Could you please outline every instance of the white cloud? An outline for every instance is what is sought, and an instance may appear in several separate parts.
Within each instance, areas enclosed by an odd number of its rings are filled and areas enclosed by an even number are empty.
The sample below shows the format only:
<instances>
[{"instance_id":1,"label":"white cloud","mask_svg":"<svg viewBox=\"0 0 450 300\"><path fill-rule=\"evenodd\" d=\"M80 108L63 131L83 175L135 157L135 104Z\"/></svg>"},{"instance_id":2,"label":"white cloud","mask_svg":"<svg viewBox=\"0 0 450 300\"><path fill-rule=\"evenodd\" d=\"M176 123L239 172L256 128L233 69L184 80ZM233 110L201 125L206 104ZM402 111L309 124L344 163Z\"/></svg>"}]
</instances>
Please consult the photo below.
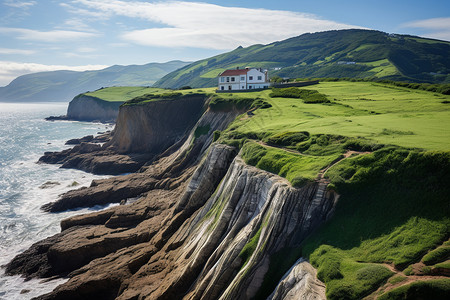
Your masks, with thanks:
<instances>
[{"instance_id":1,"label":"white cloud","mask_svg":"<svg viewBox=\"0 0 450 300\"><path fill-rule=\"evenodd\" d=\"M35 1L24 1L6 0L8 1L4 1L4 5L17 8L28 8L37 4L37 2Z\"/></svg>"},{"instance_id":2,"label":"white cloud","mask_svg":"<svg viewBox=\"0 0 450 300\"><path fill-rule=\"evenodd\" d=\"M51 42L53 43L70 41L91 38L98 36L98 34L94 33L75 31L62 30L42 31L22 28L18 28L0 27L0 33L7 34L14 34L15 38L30 41Z\"/></svg>"},{"instance_id":3,"label":"white cloud","mask_svg":"<svg viewBox=\"0 0 450 300\"><path fill-rule=\"evenodd\" d=\"M66 20L63 25L62 27L68 28L71 29L76 29L77 31L81 30L87 32L96 32L96 30L91 27L82 20L78 18L71 18L73 19Z\"/></svg>"},{"instance_id":4,"label":"white cloud","mask_svg":"<svg viewBox=\"0 0 450 300\"><path fill-rule=\"evenodd\" d=\"M32 63L22 63L7 61L0 61L0 86L6 85L14 79L19 76L31 73L50 71L65 70L79 71L96 70L102 69L108 67L105 65L87 65L77 66L55 65L48 65Z\"/></svg>"},{"instance_id":5,"label":"white cloud","mask_svg":"<svg viewBox=\"0 0 450 300\"><path fill-rule=\"evenodd\" d=\"M15 49L5 48L0 48L0 54L7 55L30 55L36 53L36 51L32 50Z\"/></svg>"},{"instance_id":6,"label":"white cloud","mask_svg":"<svg viewBox=\"0 0 450 300\"><path fill-rule=\"evenodd\" d=\"M124 32L122 38L137 44L152 46L177 47L193 47L215 49L231 49L240 45L246 46L258 43L268 43L309 32L313 32L337 29L354 28L359 27L322 19L314 15L286 11L232 7L225 7L207 3L172 1L168 2L158 2L154 3L133 1L129 2L116 0L75 0L71 3L80 5L97 14L101 13L101 18L109 18L113 16L123 16L142 19L155 23L161 24L163 28L149 28Z\"/></svg>"},{"instance_id":7,"label":"white cloud","mask_svg":"<svg viewBox=\"0 0 450 300\"><path fill-rule=\"evenodd\" d=\"M426 31L425 36L429 37L443 40L450 41L450 17L446 18L435 18L415 21L406 23L402 25L402 27L411 28L418 28Z\"/></svg>"},{"instance_id":8,"label":"white cloud","mask_svg":"<svg viewBox=\"0 0 450 300\"><path fill-rule=\"evenodd\" d=\"M96 48L86 47L79 47L75 50L78 52L85 53L89 53L96 52L97 50Z\"/></svg>"}]
</instances>

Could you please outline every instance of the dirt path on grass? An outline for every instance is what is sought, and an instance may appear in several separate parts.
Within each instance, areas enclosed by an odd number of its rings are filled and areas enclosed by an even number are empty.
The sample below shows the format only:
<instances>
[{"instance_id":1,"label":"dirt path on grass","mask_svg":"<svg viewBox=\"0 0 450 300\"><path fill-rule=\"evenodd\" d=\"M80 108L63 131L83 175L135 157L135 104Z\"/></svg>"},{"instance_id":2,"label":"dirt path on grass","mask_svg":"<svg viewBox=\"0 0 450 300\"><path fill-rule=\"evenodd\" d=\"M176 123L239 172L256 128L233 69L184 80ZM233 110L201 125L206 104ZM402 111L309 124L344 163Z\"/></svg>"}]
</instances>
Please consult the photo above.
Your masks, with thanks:
<instances>
[{"instance_id":1,"label":"dirt path on grass","mask_svg":"<svg viewBox=\"0 0 450 300\"><path fill-rule=\"evenodd\" d=\"M357 151L349 150L344 153L344 154L333 161L326 167L320 170L317 179L316 177L316 181L321 182L327 180L323 177L328 170L329 169L337 164L343 160L353 155L362 155L372 153L367 151L363 152L364 151ZM285 151L291 153L299 155L312 157L313 155L303 153L299 151L283 147L278 147L270 145L260 140L252 140L262 146L269 148L277 149Z\"/></svg>"},{"instance_id":2,"label":"dirt path on grass","mask_svg":"<svg viewBox=\"0 0 450 300\"><path fill-rule=\"evenodd\" d=\"M449 277L438 275L406 275L401 271L395 268L392 264L383 263L378 264L387 268L395 274L391 278L392 280L395 276L405 278L401 281L397 282L393 284L388 281L384 285L380 286L377 290L368 296L362 299L364 300L373 300L379 298L377 297L396 288L419 281L426 281L438 279L444 279ZM420 268L420 266L426 266L422 263L416 263L417 267Z\"/></svg>"},{"instance_id":3,"label":"dirt path on grass","mask_svg":"<svg viewBox=\"0 0 450 300\"><path fill-rule=\"evenodd\" d=\"M332 162L326 167L321 170L320 171L318 175L317 180L318 181L326 180L324 177L325 174L328 170L329 169L337 164L343 160L353 155L362 155L371 153L373 152L365 152L348 150L348 151L343 154L343 155Z\"/></svg>"}]
</instances>

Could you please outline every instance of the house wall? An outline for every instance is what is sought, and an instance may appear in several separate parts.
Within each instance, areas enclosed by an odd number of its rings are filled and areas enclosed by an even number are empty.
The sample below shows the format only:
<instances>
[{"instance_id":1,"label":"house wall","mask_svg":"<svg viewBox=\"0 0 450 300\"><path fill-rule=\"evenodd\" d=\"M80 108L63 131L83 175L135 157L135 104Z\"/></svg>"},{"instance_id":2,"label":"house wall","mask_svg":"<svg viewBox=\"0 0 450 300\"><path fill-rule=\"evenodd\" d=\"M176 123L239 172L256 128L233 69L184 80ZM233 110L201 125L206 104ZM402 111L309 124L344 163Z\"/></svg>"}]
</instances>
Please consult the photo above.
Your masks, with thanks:
<instances>
[{"instance_id":1,"label":"house wall","mask_svg":"<svg viewBox=\"0 0 450 300\"><path fill-rule=\"evenodd\" d=\"M236 76L220 76L218 80L219 90L222 90L221 86L224 86L224 90L229 90L228 86L232 86L232 90L237 90L246 89L246 83L247 79L245 75L238 75ZM227 77L229 78L229 82L227 82ZM223 83L221 78L224 78ZM234 81L231 79L234 78Z\"/></svg>"},{"instance_id":2,"label":"house wall","mask_svg":"<svg viewBox=\"0 0 450 300\"><path fill-rule=\"evenodd\" d=\"M229 87L231 87L231 90L237 90L242 89L240 84L238 83L234 83L228 82L230 83L220 83L219 86L219 90L222 90L222 86L224 87L223 90L230 90Z\"/></svg>"},{"instance_id":3,"label":"house wall","mask_svg":"<svg viewBox=\"0 0 450 300\"><path fill-rule=\"evenodd\" d=\"M266 78L265 73L258 71L260 70L255 69L251 69L247 74L247 83L250 84L260 83L264 83ZM258 79L258 76L262 77L260 78L262 79ZM250 79L251 78L253 79Z\"/></svg>"}]
</instances>

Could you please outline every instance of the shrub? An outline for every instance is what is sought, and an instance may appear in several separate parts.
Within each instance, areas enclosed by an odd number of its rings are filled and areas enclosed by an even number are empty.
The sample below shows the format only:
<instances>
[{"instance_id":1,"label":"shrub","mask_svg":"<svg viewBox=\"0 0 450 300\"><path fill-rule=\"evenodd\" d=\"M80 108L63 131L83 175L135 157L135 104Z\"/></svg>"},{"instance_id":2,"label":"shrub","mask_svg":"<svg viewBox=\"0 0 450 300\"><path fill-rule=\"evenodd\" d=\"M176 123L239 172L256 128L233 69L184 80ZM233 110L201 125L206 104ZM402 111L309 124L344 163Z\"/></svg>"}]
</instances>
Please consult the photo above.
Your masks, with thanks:
<instances>
[{"instance_id":1,"label":"shrub","mask_svg":"<svg viewBox=\"0 0 450 300\"><path fill-rule=\"evenodd\" d=\"M367 140L360 138L348 138L344 144L344 148L349 150L358 151L375 151L385 146L381 144L377 144Z\"/></svg>"},{"instance_id":2,"label":"shrub","mask_svg":"<svg viewBox=\"0 0 450 300\"><path fill-rule=\"evenodd\" d=\"M257 108L261 109L270 108L272 105L260 98L255 99L249 98L229 97L225 97L213 96L209 104L210 109L214 111L231 111L235 109L240 110L247 110L251 108Z\"/></svg>"},{"instance_id":3,"label":"shrub","mask_svg":"<svg viewBox=\"0 0 450 300\"><path fill-rule=\"evenodd\" d=\"M340 269L340 265L341 265L339 261L331 259L324 259L322 263L318 270L317 275L318 279L326 283L334 279L338 279L343 278L343 276Z\"/></svg>"},{"instance_id":4,"label":"shrub","mask_svg":"<svg viewBox=\"0 0 450 300\"><path fill-rule=\"evenodd\" d=\"M377 299L382 300L396 300L405 299L416 300L423 299L444 300L448 299L448 295L450 294L450 279L436 279L438 280L422 281L417 281L394 289L382 295Z\"/></svg>"},{"instance_id":5,"label":"shrub","mask_svg":"<svg viewBox=\"0 0 450 300\"><path fill-rule=\"evenodd\" d=\"M156 100L173 100L178 99L181 97L183 97L182 93L176 92L170 92L172 93L155 94L149 93L151 94L145 94L141 96L136 97L125 102L123 105L127 105L140 104L151 101ZM189 97L190 97L194 95L200 95L198 94L190 94ZM188 95L184 96L185 97Z\"/></svg>"},{"instance_id":6,"label":"shrub","mask_svg":"<svg viewBox=\"0 0 450 300\"><path fill-rule=\"evenodd\" d=\"M253 237L249 239L247 243L243 248L239 254L239 256L242 260L243 262L243 266L245 266L249 260L256 248L259 240L262 229L262 227L259 228L259 229Z\"/></svg>"},{"instance_id":7,"label":"shrub","mask_svg":"<svg viewBox=\"0 0 450 300\"><path fill-rule=\"evenodd\" d=\"M194 133L194 137L197 138L203 135L209 134L208 133L210 129L211 128L209 124L208 124L204 126L199 126L195 129Z\"/></svg>"},{"instance_id":8,"label":"shrub","mask_svg":"<svg viewBox=\"0 0 450 300\"><path fill-rule=\"evenodd\" d=\"M395 285L396 284L404 281L408 278L400 275L396 276L398 275L391 277L388 282L393 285Z\"/></svg>"},{"instance_id":9,"label":"shrub","mask_svg":"<svg viewBox=\"0 0 450 300\"><path fill-rule=\"evenodd\" d=\"M273 98L277 97L286 98L301 98L304 103L327 103L331 102L327 99L326 95L322 94L315 90L301 89L294 87L290 87L288 88L272 88L272 92L269 96Z\"/></svg>"},{"instance_id":10,"label":"shrub","mask_svg":"<svg viewBox=\"0 0 450 300\"><path fill-rule=\"evenodd\" d=\"M437 263L442 262L450 258L450 246L442 246L433 250L428 253L422 258L422 262L427 265L433 265Z\"/></svg>"},{"instance_id":11,"label":"shrub","mask_svg":"<svg viewBox=\"0 0 450 300\"><path fill-rule=\"evenodd\" d=\"M283 146L294 146L298 143L302 142L309 139L310 136L308 132L304 131L300 132L284 132L269 136L266 140L267 143L272 145Z\"/></svg>"},{"instance_id":12,"label":"shrub","mask_svg":"<svg viewBox=\"0 0 450 300\"><path fill-rule=\"evenodd\" d=\"M213 142L217 141L220 137L221 133L221 131L217 130L215 132L214 130L213 137Z\"/></svg>"}]
</instances>

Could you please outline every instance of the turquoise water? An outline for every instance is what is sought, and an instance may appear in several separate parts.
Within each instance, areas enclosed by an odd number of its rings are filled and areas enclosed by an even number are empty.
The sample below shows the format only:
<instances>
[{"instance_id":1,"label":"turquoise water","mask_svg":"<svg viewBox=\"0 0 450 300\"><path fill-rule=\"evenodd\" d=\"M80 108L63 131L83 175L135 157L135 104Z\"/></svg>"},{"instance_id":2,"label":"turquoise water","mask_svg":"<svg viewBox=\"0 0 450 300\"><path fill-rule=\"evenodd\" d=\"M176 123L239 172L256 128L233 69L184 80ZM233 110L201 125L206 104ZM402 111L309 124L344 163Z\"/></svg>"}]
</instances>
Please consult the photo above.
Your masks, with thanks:
<instances>
[{"instance_id":1,"label":"turquoise water","mask_svg":"<svg viewBox=\"0 0 450 300\"><path fill-rule=\"evenodd\" d=\"M58 195L72 189L89 185L92 179L106 177L93 175L78 170L62 169L55 165L37 164L37 160L47 151L56 151L69 148L63 144L66 140L100 132L111 129L107 125L91 123L62 121L50 122L44 120L46 116L66 114L67 104L14 104L0 103L0 265L4 265L19 253L27 249L32 243L54 234L60 232L59 222L64 218L89 211L87 209L56 214L45 213L40 210L40 206L48 202L57 200ZM0 300L23 299L28 299L52 290L61 280L54 280L47 283L42 283L38 280L25 281L18 276L5 276L3 267L0 271ZM42 185L47 182L54 182L45 189ZM28 290L24 295L20 293Z\"/></svg>"}]
</instances>

